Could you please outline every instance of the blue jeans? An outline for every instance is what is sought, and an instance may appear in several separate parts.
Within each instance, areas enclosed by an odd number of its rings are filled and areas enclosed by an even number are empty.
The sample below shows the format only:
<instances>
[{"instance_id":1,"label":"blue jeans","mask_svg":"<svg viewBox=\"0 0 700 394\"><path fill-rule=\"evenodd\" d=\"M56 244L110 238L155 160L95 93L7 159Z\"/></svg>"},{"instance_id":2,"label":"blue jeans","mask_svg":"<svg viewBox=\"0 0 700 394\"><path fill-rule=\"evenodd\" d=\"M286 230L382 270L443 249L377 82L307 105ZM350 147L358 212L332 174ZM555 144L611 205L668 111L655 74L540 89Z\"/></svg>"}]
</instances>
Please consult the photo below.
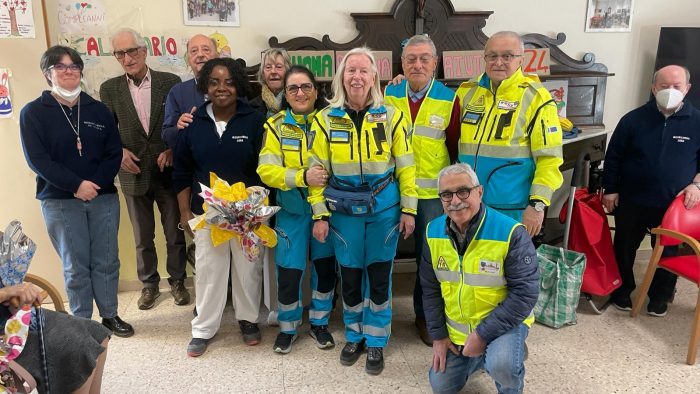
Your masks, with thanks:
<instances>
[{"instance_id":1,"label":"blue jeans","mask_svg":"<svg viewBox=\"0 0 700 394\"><path fill-rule=\"evenodd\" d=\"M441 202L439 198L433 199L418 199L417 214L415 218L415 230L413 234L415 243L414 248L416 259L416 263L418 270L416 274L416 278L413 295L413 305L416 318L425 319L423 308L422 291L420 280L419 270L425 237L425 233L428 223L438 217L445 213Z\"/></svg>"},{"instance_id":2,"label":"blue jeans","mask_svg":"<svg viewBox=\"0 0 700 394\"><path fill-rule=\"evenodd\" d=\"M92 318L93 298L103 319L117 316L117 291L120 265L118 254L119 201L116 192L98 196L90 202L84 202L78 199L49 199L41 201L42 212L51 241L63 264L64 280L72 315L87 318Z\"/></svg>"},{"instance_id":3,"label":"blue jeans","mask_svg":"<svg viewBox=\"0 0 700 394\"><path fill-rule=\"evenodd\" d=\"M435 373L431 367L429 374L429 380L434 393L456 393L462 389L471 375L484 368L495 381L496 387L499 393L523 393L525 369L523 361L524 355L524 343L529 331L528 327L523 323L497 338L487 345L485 353L477 357L466 357L460 354L456 356L448 349L446 363L446 369L444 373Z\"/></svg>"}]
</instances>

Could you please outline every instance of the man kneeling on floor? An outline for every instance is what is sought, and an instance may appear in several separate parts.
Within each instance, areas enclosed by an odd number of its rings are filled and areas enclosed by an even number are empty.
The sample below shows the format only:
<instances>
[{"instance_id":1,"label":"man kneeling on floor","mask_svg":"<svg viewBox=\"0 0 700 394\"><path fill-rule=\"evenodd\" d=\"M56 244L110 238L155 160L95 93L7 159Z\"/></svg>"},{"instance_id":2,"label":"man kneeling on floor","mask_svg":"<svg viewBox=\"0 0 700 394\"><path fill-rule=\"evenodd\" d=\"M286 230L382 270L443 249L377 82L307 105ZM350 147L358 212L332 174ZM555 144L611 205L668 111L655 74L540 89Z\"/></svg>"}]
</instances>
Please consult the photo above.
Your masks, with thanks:
<instances>
[{"instance_id":1,"label":"man kneeling on floor","mask_svg":"<svg viewBox=\"0 0 700 394\"><path fill-rule=\"evenodd\" d=\"M484 368L494 380L499 393L519 393L523 391L524 379L524 343L534 319L532 312L539 292L539 277L536 253L530 237L522 224L482 204L483 191L476 174L468 164L455 164L442 169L438 177L438 188L445 214L428 223L419 273L423 290L423 301L428 331L433 341L433 365L429 372L429 380L435 393L454 393L463 388L470 375Z\"/></svg>"}]
</instances>

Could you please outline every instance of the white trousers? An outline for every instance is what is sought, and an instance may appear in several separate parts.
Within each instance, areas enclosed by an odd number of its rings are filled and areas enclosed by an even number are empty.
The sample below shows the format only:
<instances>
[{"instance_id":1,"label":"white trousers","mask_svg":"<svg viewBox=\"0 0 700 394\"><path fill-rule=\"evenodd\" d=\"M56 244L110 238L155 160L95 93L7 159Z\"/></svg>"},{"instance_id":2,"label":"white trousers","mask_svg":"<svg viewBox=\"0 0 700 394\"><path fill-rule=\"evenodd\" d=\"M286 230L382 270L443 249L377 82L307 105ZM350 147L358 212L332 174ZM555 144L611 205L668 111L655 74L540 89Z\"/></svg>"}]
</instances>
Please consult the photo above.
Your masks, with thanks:
<instances>
[{"instance_id":1,"label":"white trousers","mask_svg":"<svg viewBox=\"0 0 700 394\"><path fill-rule=\"evenodd\" d=\"M198 315L192 320L192 336L196 338L211 339L219 329L227 297L229 271L232 285L232 301L237 320L257 321L259 315L262 292L263 267L262 262L267 248L262 248L260 259L254 262L248 261L239 240L235 238L216 247L212 245L209 228L205 228L195 231L194 242L196 246L195 260L196 274L194 278L196 297L196 306Z\"/></svg>"}]
</instances>

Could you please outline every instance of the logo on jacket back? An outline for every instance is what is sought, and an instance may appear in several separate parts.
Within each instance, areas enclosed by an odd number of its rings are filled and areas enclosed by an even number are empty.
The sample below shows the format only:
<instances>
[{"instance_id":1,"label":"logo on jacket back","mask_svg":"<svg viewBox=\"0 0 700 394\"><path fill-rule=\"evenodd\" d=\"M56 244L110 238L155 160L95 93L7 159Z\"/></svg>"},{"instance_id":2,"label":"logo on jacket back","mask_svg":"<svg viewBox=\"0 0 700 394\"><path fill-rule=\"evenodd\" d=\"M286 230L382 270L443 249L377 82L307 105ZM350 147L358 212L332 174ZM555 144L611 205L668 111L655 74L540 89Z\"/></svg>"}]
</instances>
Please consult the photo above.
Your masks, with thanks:
<instances>
[{"instance_id":1,"label":"logo on jacket back","mask_svg":"<svg viewBox=\"0 0 700 394\"><path fill-rule=\"evenodd\" d=\"M442 270L447 271L449 270L445 260L443 256L440 256L437 263L437 270Z\"/></svg>"}]
</instances>

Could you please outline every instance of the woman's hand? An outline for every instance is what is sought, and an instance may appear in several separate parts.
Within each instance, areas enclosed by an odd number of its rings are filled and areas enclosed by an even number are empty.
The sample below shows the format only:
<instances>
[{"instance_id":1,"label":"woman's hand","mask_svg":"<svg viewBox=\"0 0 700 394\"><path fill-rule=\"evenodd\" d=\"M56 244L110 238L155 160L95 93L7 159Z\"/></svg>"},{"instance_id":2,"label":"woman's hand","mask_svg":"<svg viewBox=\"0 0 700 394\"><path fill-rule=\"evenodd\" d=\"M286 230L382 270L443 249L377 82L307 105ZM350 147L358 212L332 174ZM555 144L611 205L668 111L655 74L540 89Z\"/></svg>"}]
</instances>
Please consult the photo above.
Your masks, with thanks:
<instances>
[{"instance_id":1,"label":"woman's hand","mask_svg":"<svg viewBox=\"0 0 700 394\"><path fill-rule=\"evenodd\" d=\"M309 168L306 172L306 181L309 186L325 186L328 180L328 173L322 166L316 165Z\"/></svg>"},{"instance_id":2,"label":"woman's hand","mask_svg":"<svg viewBox=\"0 0 700 394\"><path fill-rule=\"evenodd\" d=\"M325 243L328 235L329 229L329 223L324 220L315 220L312 232L315 239L320 242Z\"/></svg>"},{"instance_id":3,"label":"woman's hand","mask_svg":"<svg viewBox=\"0 0 700 394\"><path fill-rule=\"evenodd\" d=\"M24 283L17 285L6 287L0 289L0 302L5 302L14 299L20 302L15 306L32 305L40 305L43 300L42 290L34 284L25 281Z\"/></svg>"},{"instance_id":4,"label":"woman's hand","mask_svg":"<svg viewBox=\"0 0 700 394\"><path fill-rule=\"evenodd\" d=\"M78 190L74 193L74 197L75 197L85 202L89 201L93 199L98 195L98 191L100 188L98 185L90 181L85 180L80 183Z\"/></svg>"},{"instance_id":5,"label":"woman's hand","mask_svg":"<svg viewBox=\"0 0 700 394\"><path fill-rule=\"evenodd\" d=\"M413 232L415 228L415 220L414 216L408 214L402 213L399 226L400 233L404 234L404 239L407 239Z\"/></svg>"}]
</instances>

